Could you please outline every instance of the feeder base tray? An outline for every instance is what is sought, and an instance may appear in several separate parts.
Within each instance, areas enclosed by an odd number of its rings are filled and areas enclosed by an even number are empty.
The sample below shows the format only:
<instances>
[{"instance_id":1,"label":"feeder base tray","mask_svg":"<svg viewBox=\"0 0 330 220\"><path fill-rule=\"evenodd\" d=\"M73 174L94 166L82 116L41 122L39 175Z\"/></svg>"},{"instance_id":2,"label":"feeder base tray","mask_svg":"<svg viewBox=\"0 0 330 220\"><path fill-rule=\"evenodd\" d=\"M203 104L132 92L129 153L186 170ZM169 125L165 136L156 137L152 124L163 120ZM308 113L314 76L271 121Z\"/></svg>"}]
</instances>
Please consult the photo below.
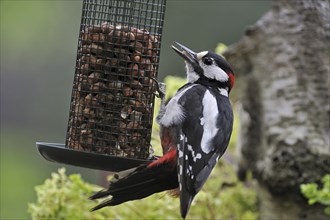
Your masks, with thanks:
<instances>
[{"instance_id":1,"label":"feeder base tray","mask_svg":"<svg viewBox=\"0 0 330 220\"><path fill-rule=\"evenodd\" d=\"M94 169L107 171L116 172L132 168L138 166L143 163L152 161L150 160L135 159L102 154L90 152L85 152L67 148L64 144L53 143L37 142L36 145L40 154L46 159L52 162L60 163L82 167Z\"/></svg>"}]
</instances>

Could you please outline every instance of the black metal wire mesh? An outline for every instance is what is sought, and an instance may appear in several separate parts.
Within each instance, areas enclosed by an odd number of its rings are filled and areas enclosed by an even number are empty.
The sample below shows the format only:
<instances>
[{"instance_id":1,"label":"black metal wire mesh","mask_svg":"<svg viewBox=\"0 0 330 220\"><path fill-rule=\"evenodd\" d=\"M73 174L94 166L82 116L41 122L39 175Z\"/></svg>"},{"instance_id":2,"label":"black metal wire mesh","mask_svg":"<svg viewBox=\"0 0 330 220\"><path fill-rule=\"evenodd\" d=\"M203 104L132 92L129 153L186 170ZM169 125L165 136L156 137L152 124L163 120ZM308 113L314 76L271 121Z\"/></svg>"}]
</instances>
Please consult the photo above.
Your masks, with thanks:
<instances>
[{"instance_id":1,"label":"black metal wire mesh","mask_svg":"<svg viewBox=\"0 0 330 220\"><path fill-rule=\"evenodd\" d=\"M84 0L78 47L76 67L66 141L66 146L78 150L120 156L146 159L149 155L149 151L151 135L155 82L151 79L157 77L161 38L165 9L166 0Z\"/></svg>"}]
</instances>

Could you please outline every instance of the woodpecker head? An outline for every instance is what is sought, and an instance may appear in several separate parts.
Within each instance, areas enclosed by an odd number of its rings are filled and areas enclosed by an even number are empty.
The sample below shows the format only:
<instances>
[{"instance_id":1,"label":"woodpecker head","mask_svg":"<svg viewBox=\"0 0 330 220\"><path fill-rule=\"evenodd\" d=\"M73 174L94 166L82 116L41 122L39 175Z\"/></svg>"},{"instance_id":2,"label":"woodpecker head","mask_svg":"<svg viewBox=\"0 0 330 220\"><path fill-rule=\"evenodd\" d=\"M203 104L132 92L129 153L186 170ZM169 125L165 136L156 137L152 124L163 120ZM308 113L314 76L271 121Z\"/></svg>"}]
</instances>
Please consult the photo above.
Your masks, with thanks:
<instances>
[{"instance_id":1,"label":"woodpecker head","mask_svg":"<svg viewBox=\"0 0 330 220\"><path fill-rule=\"evenodd\" d=\"M213 52L209 51L204 51L196 53L187 47L176 42L172 45L172 49L174 49L180 56L184 58L186 64L187 76L188 82L193 83L199 80L206 80L216 82L222 87L227 89L228 93L233 87L234 83L234 75L232 70L229 64L225 59L225 58Z\"/></svg>"}]
</instances>

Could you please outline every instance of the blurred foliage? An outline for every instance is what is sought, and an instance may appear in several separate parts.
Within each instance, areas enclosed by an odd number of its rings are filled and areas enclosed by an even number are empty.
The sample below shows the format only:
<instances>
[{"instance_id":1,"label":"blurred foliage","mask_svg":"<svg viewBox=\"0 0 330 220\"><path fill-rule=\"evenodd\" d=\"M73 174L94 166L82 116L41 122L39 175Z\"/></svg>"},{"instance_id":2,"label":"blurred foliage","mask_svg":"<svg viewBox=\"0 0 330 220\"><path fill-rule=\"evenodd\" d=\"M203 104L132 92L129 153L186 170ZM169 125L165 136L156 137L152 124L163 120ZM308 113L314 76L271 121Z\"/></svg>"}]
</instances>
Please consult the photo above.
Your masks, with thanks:
<instances>
[{"instance_id":1,"label":"blurred foliage","mask_svg":"<svg viewBox=\"0 0 330 220\"><path fill-rule=\"evenodd\" d=\"M84 201L92 192L100 189L100 188L85 182L84 182L79 174L73 174L69 176L65 176L65 168L58 169L58 173L53 173L51 179L46 180L43 185L36 186L35 188L37 195L37 203L30 203L28 206L28 211L31 215L32 219L105 219L104 212L93 213L89 212L90 203Z\"/></svg>"},{"instance_id":2,"label":"blurred foliage","mask_svg":"<svg viewBox=\"0 0 330 220\"><path fill-rule=\"evenodd\" d=\"M215 53L222 55L227 48L227 46L223 43L218 43L215 49Z\"/></svg>"},{"instance_id":3,"label":"blurred foliage","mask_svg":"<svg viewBox=\"0 0 330 220\"><path fill-rule=\"evenodd\" d=\"M321 181L323 186L320 189L316 183L313 183L301 184L300 188L303 195L308 199L308 203L311 205L316 204L314 203L319 203L326 206L325 211L326 214L330 216L330 174L328 174L323 177Z\"/></svg>"},{"instance_id":4,"label":"blurred foliage","mask_svg":"<svg viewBox=\"0 0 330 220\"><path fill-rule=\"evenodd\" d=\"M93 212L88 211L98 203L87 199L92 193L100 189L100 187L83 181L79 174L65 175L65 169L61 168L57 173L53 173L51 178L46 180L43 185L36 186L35 189L37 193L37 202L28 204L28 211L33 219L113 219L159 219L160 216L165 219L180 219L179 208L179 200L170 196L165 193L155 194L140 201L140 200L128 202L115 207L109 207ZM256 207L256 194L251 186L245 185L237 180L231 166L221 162L215 169L202 191L198 194L193 202L187 219L246 219L253 220L258 218Z\"/></svg>"},{"instance_id":5,"label":"blurred foliage","mask_svg":"<svg viewBox=\"0 0 330 220\"><path fill-rule=\"evenodd\" d=\"M140 201L140 200L128 202L115 207L108 207L95 212L89 212L90 209L98 203L91 201L86 198L94 192L101 188L83 181L79 175L75 174L66 177L64 169L62 169L56 174L52 174L52 178L46 180L44 184L36 187L37 197L37 203L30 203L28 210L33 219L68 219L72 218L81 219L107 219L111 218L120 219L131 219L135 218L144 219L159 219L160 216L165 219L180 219L179 204L179 200L170 196L165 192L153 195ZM188 215L188 219L246 219L253 220L258 218L256 193L253 186L254 184L251 177L246 183L239 182L236 176L233 166L234 160L233 153L236 143L238 123L236 118L234 125L234 129L229 149L217 165L201 191L196 197L192 204ZM173 96L175 92L185 81L185 79L168 75L164 80L167 85L167 93L168 97ZM160 154L160 144L158 136L158 126L154 126L152 144L158 150L155 154ZM159 99L155 107L155 112L158 112L159 106Z\"/></svg>"}]
</instances>

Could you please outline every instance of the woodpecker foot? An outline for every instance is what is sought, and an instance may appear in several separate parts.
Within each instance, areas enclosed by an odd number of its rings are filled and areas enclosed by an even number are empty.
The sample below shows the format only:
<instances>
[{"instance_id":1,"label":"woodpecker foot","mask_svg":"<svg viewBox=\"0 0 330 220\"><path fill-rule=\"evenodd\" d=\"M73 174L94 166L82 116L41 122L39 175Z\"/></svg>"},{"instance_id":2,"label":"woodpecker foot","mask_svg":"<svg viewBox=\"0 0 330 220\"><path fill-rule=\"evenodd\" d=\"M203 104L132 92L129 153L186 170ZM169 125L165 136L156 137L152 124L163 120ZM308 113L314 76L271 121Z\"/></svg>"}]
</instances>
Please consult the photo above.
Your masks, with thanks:
<instances>
[{"instance_id":1,"label":"woodpecker foot","mask_svg":"<svg viewBox=\"0 0 330 220\"><path fill-rule=\"evenodd\" d=\"M166 87L165 83L161 82L160 82L156 79L155 78L151 78L154 82L155 80L156 86L156 91L159 93L155 93L155 97L156 96L161 99L164 99L165 97L166 91Z\"/></svg>"}]
</instances>

